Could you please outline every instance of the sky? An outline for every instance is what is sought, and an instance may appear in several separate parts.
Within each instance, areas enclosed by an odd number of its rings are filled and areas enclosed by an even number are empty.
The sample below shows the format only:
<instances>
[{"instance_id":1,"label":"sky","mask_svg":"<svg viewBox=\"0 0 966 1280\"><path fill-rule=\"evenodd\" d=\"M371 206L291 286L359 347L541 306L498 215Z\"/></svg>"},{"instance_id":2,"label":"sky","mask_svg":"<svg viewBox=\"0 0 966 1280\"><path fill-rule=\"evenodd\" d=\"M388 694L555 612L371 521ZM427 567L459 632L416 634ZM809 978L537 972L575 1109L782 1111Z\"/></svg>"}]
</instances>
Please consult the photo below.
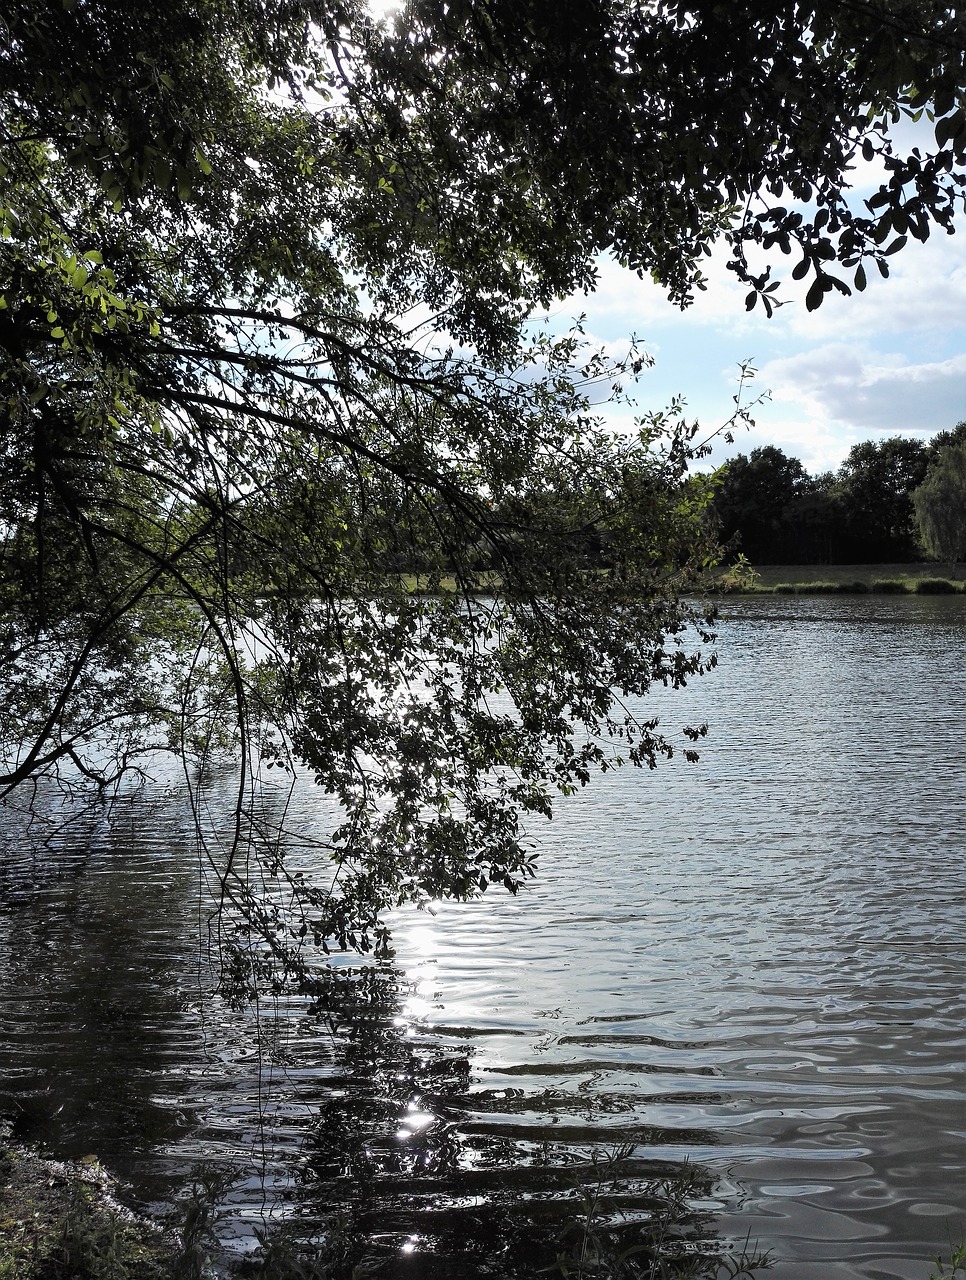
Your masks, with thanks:
<instances>
[{"instance_id":1,"label":"sky","mask_svg":"<svg viewBox=\"0 0 966 1280\"><path fill-rule=\"evenodd\" d=\"M725 253L708 260L708 287L684 313L667 302L661 290L609 261L602 262L595 294L568 299L555 313L556 324L583 311L589 336L615 350L633 333L656 362L637 384L639 410L660 410L676 395L687 400L687 415L711 430L726 421L732 411L740 364L750 360L757 372L750 393L769 397L753 410L755 429L737 433L733 446L717 445L710 464L770 443L799 459L811 475L838 468L854 443L900 435L925 439L966 419L966 224L951 237L938 228L924 245L911 240L891 261L887 281L872 267L865 293L829 294L816 312L806 312L803 287L788 279L779 296L790 299L768 320L759 306L749 314L744 307L745 291L724 268ZM795 256L779 261L786 275L797 262Z\"/></svg>"}]
</instances>

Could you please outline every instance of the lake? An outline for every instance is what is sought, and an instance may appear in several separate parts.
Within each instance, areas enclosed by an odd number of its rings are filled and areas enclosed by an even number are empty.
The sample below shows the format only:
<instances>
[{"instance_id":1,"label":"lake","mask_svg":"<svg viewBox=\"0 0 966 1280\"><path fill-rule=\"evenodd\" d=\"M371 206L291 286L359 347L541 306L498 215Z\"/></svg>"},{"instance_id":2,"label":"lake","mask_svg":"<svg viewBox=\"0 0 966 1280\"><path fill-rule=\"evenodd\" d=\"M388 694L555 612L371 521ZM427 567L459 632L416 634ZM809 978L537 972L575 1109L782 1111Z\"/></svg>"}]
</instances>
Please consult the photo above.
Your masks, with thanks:
<instances>
[{"instance_id":1,"label":"lake","mask_svg":"<svg viewBox=\"0 0 966 1280\"><path fill-rule=\"evenodd\" d=\"M606 774L560 805L554 823L532 827L542 869L527 893L399 915L394 966L337 961L334 989L314 1006L293 998L237 1009L211 992L206 899L193 850L191 816L174 773L80 824L6 822L0 885L0 1111L13 1117L19 1134L69 1156L94 1151L157 1208L198 1171L223 1171L221 1235L227 1250L244 1251L264 1218L364 1258L366 1274L432 1277L533 1274L533 1240L562 1231L592 1186L603 1194L591 1223L625 1241L647 1228L681 1256L756 1244L770 1252L778 1280L926 1279L931 1257L962 1239L966 1222L966 997L964 993L966 765L966 597L864 597L726 599L717 671L677 693L659 690L646 704L669 727L708 720L700 761ZM326 816L322 794L303 785L286 815L293 830L321 830Z\"/></svg>"}]
</instances>

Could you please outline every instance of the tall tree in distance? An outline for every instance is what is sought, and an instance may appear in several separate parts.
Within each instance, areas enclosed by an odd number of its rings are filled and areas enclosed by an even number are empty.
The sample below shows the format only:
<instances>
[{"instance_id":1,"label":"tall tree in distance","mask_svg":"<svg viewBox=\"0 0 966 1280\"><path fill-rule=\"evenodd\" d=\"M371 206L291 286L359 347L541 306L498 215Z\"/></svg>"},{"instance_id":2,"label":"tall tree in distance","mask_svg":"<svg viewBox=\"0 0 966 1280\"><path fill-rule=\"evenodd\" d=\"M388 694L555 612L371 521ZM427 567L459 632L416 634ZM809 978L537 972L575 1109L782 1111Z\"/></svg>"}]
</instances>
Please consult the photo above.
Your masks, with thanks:
<instances>
[{"instance_id":1,"label":"tall tree in distance","mask_svg":"<svg viewBox=\"0 0 966 1280\"><path fill-rule=\"evenodd\" d=\"M853 446L838 473L838 478L846 533L848 563L881 563L911 561L918 557L912 493L925 477L928 455L925 445L918 439L897 436L877 441L867 441Z\"/></svg>"},{"instance_id":2,"label":"tall tree in distance","mask_svg":"<svg viewBox=\"0 0 966 1280\"><path fill-rule=\"evenodd\" d=\"M936 460L940 452L947 447L966 444L966 421L961 421L951 429L938 432L928 441L929 466Z\"/></svg>"},{"instance_id":3,"label":"tall tree in distance","mask_svg":"<svg viewBox=\"0 0 966 1280\"><path fill-rule=\"evenodd\" d=\"M720 523L720 536L726 545L732 544L755 564L795 562L798 550L790 547L786 517L793 500L808 488L808 476L801 462L784 454L781 449L770 445L753 449L748 457L739 454L727 464L714 500L714 511Z\"/></svg>"},{"instance_id":4,"label":"tall tree in distance","mask_svg":"<svg viewBox=\"0 0 966 1280\"><path fill-rule=\"evenodd\" d=\"M911 237L949 230L962 203L966 134L963 22L954 8L927 2L781 5L565 0L413 1L387 26L356 1L97 0L45 5L9 0L0 45L0 783L11 802L43 778L103 790L159 748L202 763L221 748L239 763L237 821L211 872L284 966L303 942L370 947L385 906L499 883L514 889L533 869L522 820L618 760L648 765L700 735L701 725L663 734L633 703L655 681L679 686L714 662L710 625L679 602L716 551L700 513L711 486L686 473L700 435L677 414L643 415L630 435L608 433L592 404L602 384L625 396L647 357L633 348L616 364L587 349L580 332L545 333L538 316L555 298L593 286L599 252L653 277L683 306L702 285L701 260L723 238L752 305L774 306L773 262L792 254L813 308L830 292L857 288ZM288 871L252 818L262 769L306 765L340 810L315 880ZM850 167L859 155L882 162L883 186L862 210L849 204ZM926 152L900 149L895 124L926 109L935 115ZM588 570L589 530L613 549L610 570Z\"/></svg>"},{"instance_id":5,"label":"tall tree in distance","mask_svg":"<svg viewBox=\"0 0 966 1280\"><path fill-rule=\"evenodd\" d=\"M912 497L921 541L928 554L938 561L949 566L950 573L954 576L957 563L966 559L966 443L945 445L938 450L921 485L913 492Z\"/></svg>"}]
</instances>

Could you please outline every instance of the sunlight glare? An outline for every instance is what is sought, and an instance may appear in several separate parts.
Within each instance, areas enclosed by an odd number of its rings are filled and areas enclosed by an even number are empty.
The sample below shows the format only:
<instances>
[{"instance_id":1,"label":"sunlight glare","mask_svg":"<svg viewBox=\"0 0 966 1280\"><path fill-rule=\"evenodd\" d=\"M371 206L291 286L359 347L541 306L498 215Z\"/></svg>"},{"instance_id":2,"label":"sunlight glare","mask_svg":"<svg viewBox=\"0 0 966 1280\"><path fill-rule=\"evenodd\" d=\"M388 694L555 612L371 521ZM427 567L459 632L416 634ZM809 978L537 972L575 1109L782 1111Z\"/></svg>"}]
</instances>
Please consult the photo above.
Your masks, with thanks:
<instances>
[{"instance_id":1,"label":"sunlight glare","mask_svg":"<svg viewBox=\"0 0 966 1280\"><path fill-rule=\"evenodd\" d=\"M404 5L404 0L367 0L367 7L374 19L378 22L390 22L400 11Z\"/></svg>"},{"instance_id":2,"label":"sunlight glare","mask_svg":"<svg viewBox=\"0 0 966 1280\"><path fill-rule=\"evenodd\" d=\"M421 925L410 928L405 935L408 946L416 958L429 958L437 949L437 942L436 933L433 927L428 925Z\"/></svg>"}]
</instances>

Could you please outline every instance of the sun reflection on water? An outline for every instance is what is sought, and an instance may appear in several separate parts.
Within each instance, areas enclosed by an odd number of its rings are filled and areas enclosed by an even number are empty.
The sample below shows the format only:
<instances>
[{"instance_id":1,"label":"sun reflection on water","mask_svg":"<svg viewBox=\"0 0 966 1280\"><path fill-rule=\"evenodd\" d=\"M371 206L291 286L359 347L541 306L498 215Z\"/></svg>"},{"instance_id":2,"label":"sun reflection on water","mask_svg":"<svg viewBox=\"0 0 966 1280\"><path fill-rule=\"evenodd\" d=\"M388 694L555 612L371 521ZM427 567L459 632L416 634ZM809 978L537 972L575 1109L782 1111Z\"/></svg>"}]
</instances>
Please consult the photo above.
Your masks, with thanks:
<instances>
[{"instance_id":1,"label":"sun reflection on water","mask_svg":"<svg viewBox=\"0 0 966 1280\"><path fill-rule=\"evenodd\" d=\"M398 1140L407 1141L428 1128L438 1119L434 1113L422 1109L421 1100L414 1098L407 1103L406 1110L399 1120L399 1127L396 1134Z\"/></svg>"},{"instance_id":2,"label":"sun reflection on water","mask_svg":"<svg viewBox=\"0 0 966 1280\"><path fill-rule=\"evenodd\" d=\"M435 928L430 924L419 924L410 928L402 935L407 941L407 949L413 958L418 960L427 959L434 957L438 947L438 941Z\"/></svg>"}]
</instances>

